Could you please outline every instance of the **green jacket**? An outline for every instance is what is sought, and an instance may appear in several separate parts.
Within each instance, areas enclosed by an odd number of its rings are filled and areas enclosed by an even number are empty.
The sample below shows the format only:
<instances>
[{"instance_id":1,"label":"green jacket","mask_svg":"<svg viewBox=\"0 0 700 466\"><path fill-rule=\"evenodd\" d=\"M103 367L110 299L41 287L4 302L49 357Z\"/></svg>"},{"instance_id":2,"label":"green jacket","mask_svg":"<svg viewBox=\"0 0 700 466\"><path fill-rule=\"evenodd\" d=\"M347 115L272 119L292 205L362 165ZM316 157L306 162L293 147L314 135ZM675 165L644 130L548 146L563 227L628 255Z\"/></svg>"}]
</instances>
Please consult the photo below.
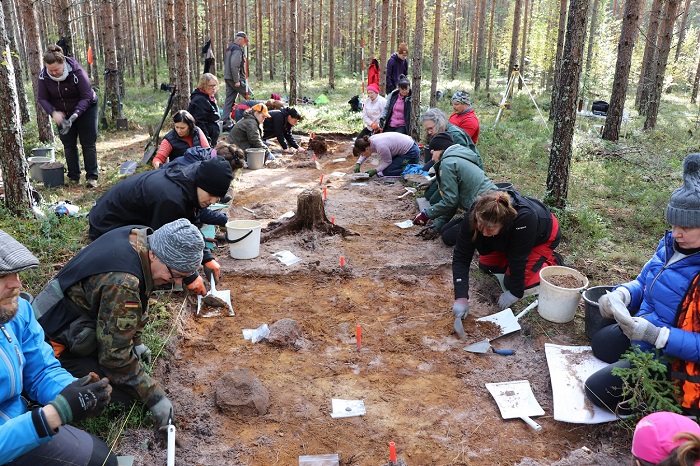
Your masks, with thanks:
<instances>
[{"instance_id":1,"label":"green jacket","mask_svg":"<svg viewBox=\"0 0 700 466\"><path fill-rule=\"evenodd\" d=\"M454 143L469 149L476 155L476 159L475 163L483 170L483 162L481 157L474 143L469 135L457 126L450 123L448 123L446 130L452 137Z\"/></svg>"},{"instance_id":2,"label":"green jacket","mask_svg":"<svg viewBox=\"0 0 700 466\"><path fill-rule=\"evenodd\" d=\"M480 167L481 158L473 151L456 143L444 151L439 162L435 164L436 174L436 179L441 197L439 201L426 210L427 216L433 220L434 227L438 232L445 223L449 222L460 207L466 211L473 204L479 195L489 190L498 189Z\"/></svg>"},{"instance_id":3,"label":"green jacket","mask_svg":"<svg viewBox=\"0 0 700 466\"><path fill-rule=\"evenodd\" d=\"M268 148L263 142L262 135L262 130L255 116L251 113L246 113L234 126L227 138L228 143L237 145L240 149L245 150L251 148Z\"/></svg>"}]
</instances>

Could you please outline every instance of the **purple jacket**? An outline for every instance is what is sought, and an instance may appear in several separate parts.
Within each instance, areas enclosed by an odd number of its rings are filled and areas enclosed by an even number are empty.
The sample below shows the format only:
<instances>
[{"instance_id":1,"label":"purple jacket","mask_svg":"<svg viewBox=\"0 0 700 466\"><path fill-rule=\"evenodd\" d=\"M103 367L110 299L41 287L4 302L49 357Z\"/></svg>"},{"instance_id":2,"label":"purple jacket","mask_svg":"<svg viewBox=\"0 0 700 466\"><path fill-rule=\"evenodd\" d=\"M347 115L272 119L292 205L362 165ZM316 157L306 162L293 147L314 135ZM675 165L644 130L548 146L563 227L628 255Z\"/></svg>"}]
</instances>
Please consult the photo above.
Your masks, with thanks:
<instances>
[{"instance_id":1,"label":"purple jacket","mask_svg":"<svg viewBox=\"0 0 700 466\"><path fill-rule=\"evenodd\" d=\"M74 58L66 57L66 62L72 69L65 80L61 82L57 82L51 79L45 67L41 71L38 78L38 99L40 104L50 117L54 111L61 111L68 117L74 113L79 117L93 104L97 103L97 98L86 72Z\"/></svg>"},{"instance_id":2,"label":"purple jacket","mask_svg":"<svg viewBox=\"0 0 700 466\"><path fill-rule=\"evenodd\" d=\"M397 88L400 75L408 75L408 63L407 59L401 59L395 51L387 62L386 73L387 95L393 90Z\"/></svg>"}]
</instances>

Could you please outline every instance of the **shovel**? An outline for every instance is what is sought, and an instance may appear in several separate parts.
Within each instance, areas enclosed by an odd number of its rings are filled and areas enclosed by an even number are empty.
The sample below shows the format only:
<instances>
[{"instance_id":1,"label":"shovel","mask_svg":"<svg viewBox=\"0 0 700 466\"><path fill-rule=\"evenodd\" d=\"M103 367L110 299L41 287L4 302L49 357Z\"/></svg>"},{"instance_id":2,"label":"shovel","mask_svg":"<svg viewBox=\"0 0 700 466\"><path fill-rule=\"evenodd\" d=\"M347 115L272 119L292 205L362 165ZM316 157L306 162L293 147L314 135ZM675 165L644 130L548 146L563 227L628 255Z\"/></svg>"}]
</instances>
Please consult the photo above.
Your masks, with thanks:
<instances>
[{"instance_id":1,"label":"shovel","mask_svg":"<svg viewBox=\"0 0 700 466\"><path fill-rule=\"evenodd\" d=\"M467 346L464 350L475 353L486 353L490 348L495 354L506 355L511 355L515 354L515 350L503 349L496 349L491 346L489 339L485 339L481 341Z\"/></svg>"},{"instance_id":2,"label":"shovel","mask_svg":"<svg viewBox=\"0 0 700 466\"><path fill-rule=\"evenodd\" d=\"M205 297L198 296L198 304L196 316L199 316L202 303L207 306L218 308L228 308L227 316L233 316L235 315L232 307L230 295L230 290L217 291L213 274L211 274L210 277L211 290ZM213 317L219 314L216 312L210 312L202 316L205 317Z\"/></svg>"},{"instance_id":3,"label":"shovel","mask_svg":"<svg viewBox=\"0 0 700 466\"><path fill-rule=\"evenodd\" d=\"M500 327L500 334L494 338L497 338L522 329L518 321L523 316L532 309L538 305L538 300L535 300L516 316L514 315L512 310L509 308L491 315L477 319L477 321L486 322L492 322L496 324Z\"/></svg>"},{"instance_id":4,"label":"shovel","mask_svg":"<svg viewBox=\"0 0 700 466\"><path fill-rule=\"evenodd\" d=\"M541 426L529 417L544 415L544 411L535 398L528 380L521 380L519 381L497 383L486 383L485 386L491 394L498 405L501 415L505 419L520 418L535 430L540 432Z\"/></svg>"}]
</instances>

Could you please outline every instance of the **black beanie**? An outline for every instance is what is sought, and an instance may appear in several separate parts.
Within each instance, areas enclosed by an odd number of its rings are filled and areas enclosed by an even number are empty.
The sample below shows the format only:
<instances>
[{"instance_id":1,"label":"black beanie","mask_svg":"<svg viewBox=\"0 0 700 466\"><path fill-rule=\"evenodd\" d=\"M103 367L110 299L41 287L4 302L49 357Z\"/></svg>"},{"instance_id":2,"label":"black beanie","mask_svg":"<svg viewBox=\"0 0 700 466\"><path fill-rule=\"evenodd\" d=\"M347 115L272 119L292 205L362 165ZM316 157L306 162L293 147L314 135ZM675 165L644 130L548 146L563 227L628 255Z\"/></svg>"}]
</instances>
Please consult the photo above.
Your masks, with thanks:
<instances>
[{"instance_id":1,"label":"black beanie","mask_svg":"<svg viewBox=\"0 0 700 466\"><path fill-rule=\"evenodd\" d=\"M429 150L444 150L453 145L454 143L452 136L446 132L442 132L436 134L430 141L429 146Z\"/></svg>"},{"instance_id":2,"label":"black beanie","mask_svg":"<svg viewBox=\"0 0 700 466\"><path fill-rule=\"evenodd\" d=\"M195 175L195 185L213 196L220 197L224 197L228 190L233 177L232 171L230 163L220 156L216 156L200 163Z\"/></svg>"}]
</instances>

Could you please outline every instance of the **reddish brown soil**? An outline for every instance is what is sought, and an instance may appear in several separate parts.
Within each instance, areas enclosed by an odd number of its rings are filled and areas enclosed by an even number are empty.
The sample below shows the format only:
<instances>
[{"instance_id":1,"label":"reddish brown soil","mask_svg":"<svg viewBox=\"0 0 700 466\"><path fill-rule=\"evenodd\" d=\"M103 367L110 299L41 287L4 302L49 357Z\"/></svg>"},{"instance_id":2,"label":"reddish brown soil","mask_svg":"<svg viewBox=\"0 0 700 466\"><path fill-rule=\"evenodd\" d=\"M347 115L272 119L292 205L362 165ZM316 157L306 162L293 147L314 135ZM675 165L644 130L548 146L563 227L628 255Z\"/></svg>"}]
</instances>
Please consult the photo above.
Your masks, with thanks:
<instances>
[{"instance_id":1,"label":"reddish brown soil","mask_svg":"<svg viewBox=\"0 0 700 466\"><path fill-rule=\"evenodd\" d=\"M419 228L401 229L392 224L415 217L417 210L412 196L397 198L406 191L400 179L391 185L373 178L364 186L352 186L350 179L331 176L332 172L352 173L351 140L328 140L330 153L318 158L321 168L245 170L235 185L235 196L228 215L233 219L260 219L264 225L296 207L296 195L305 188L318 187L321 173L327 190L326 214L338 224L360 235L343 238L307 232L262 243L259 256L251 260L232 260L226 246L215 251L224 273L217 290L231 290L236 317L195 318L189 301L179 319L179 337L170 343L155 372L174 402L179 442L176 465L297 465L299 455L339 453L342 465L375 466L389 462L388 441L395 441L399 458L409 465L626 464L627 452L611 446L611 426L571 425L553 421L551 390L543 343L586 344L582 336L583 311L571 324L549 324L532 311L521 322L524 330L493 341L494 347L516 350L513 356L468 353L462 348L486 337L473 320L498 311L496 301L500 293L497 282L473 269L470 314L464 324L468 341L460 341L453 332L451 250L439 241L424 241L415 235ZM212 386L222 375L236 367L252 370L270 392L271 410L262 417L224 416L215 406ZM503 420L484 383L527 379L546 414L535 419L544 429L537 433L519 419ZM245 341L241 331L289 317L300 323L306 343L296 350ZM146 428L125 433L117 450L123 455L134 455L138 465L165 464L166 451L152 443L153 433ZM367 415L343 419L331 419L331 398L364 400ZM287 249L303 260L287 267L270 254ZM357 348L355 325L362 326L362 348ZM532 298L513 306L516 315ZM299 163L301 155L286 160Z\"/></svg>"}]
</instances>

